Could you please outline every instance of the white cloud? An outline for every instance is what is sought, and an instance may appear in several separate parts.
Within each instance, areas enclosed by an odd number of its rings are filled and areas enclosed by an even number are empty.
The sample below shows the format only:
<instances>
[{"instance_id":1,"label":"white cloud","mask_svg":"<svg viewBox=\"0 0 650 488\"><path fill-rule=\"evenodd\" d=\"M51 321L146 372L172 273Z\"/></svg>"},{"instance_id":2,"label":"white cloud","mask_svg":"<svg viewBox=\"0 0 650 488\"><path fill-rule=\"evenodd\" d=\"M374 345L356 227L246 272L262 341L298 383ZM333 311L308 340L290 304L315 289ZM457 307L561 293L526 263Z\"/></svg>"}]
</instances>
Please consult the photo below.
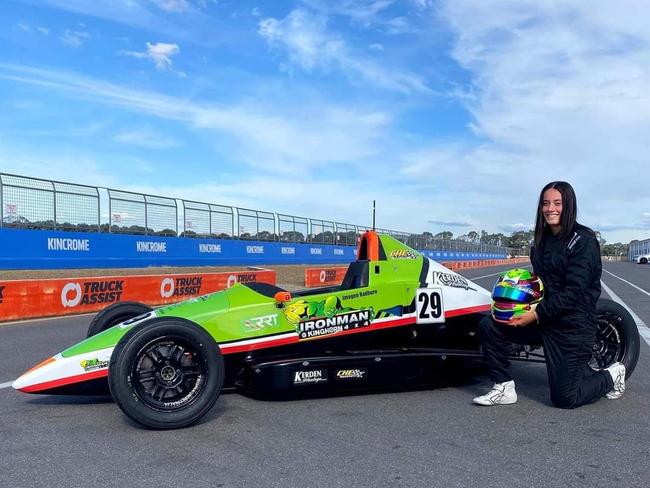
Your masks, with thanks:
<instances>
[{"instance_id":1,"label":"white cloud","mask_svg":"<svg viewBox=\"0 0 650 488\"><path fill-rule=\"evenodd\" d=\"M369 45L369 48L374 51L382 51L384 50L384 46L380 43L373 43Z\"/></svg>"},{"instance_id":2,"label":"white cloud","mask_svg":"<svg viewBox=\"0 0 650 488\"><path fill-rule=\"evenodd\" d=\"M45 35L49 35L50 33L50 29L45 27L39 26L35 28L42 34Z\"/></svg>"},{"instance_id":3,"label":"white cloud","mask_svg":"<svg viewBox=\"0 0 650 488\"><path fill-rule=\"evenodd\" d=\"M81 47L84 43L87 40L91 37L88 32L80 31L75 31L66 29L65 33L60 37L61 41L65 44L72 47Z\"/></svg>"},{"instance_id":4,"label":"white cloud","mask_svg":"<svg viewBox=\"0 0 650 488\"><path fill-rule=\"evenodd\" d=\"M344 0L340 1L326 0L303 0L303 3L312 9L321 13L331 16L335 15L347 17L353 22L363 27L368 27L380 21L380 14L394 4L396 0Z\"/></svg>"},{"instance_id":5,"label":"white cloud","mask_svg":"<svg viewBox=\"0 0 650 488\"><path fill-rule=\"evenodd\" d=\"M147 52L133 51L121 51L121 54L142 59L150 59L156 66L156 68L162 71L169 70L172 68L172 57L179 53L180 49L178 45L173 43L154 43L146 42Z\"/></svg>"},{"instance_id":6,"label":"white cloud","mask_svg":"<svg viewBox=\"0 0 650 488\"><path fill-rule=\"evenodd\" d=\"M472 83L462 101L473 116L472 128L481 142L465 151L463 158L471 163L467 176L468 187L481 185L477 177L494 165L501 172L482 181L487 195L496 200L506 189L521 188L531 200L546 182L557 179L571 181L578 194L580 217L585 223L596 228L609 226L607 222L630 222L629 215L638 215L638 208L647 208L650 199L645 181L638 177L640 169L647 166L647 156L650 152L650 97L646 94L650 81L650 34L645 21L650 15L650 4L641 2L587 3L577 0L524 1L492 0L477 3L469 0L449 0L440 8L441 16L451 27L455 39L452 55L472 76ZM516 207L503 205L500 210L502 220L516 221L525 216ZM615 233L622 239L629 234Z\"/></svg>"},{"instance_id":7,"label":"white cloud","mask_svg":"<svg viewBox=\"0 0 650 488\"><path fill-rule=\"evenodd\" d=\"M318 70L326 73L336 70L341 72L350 79L365 83L369 83L375 86L408 94L413 93L425 93L430 91L423 79L413 73L387 68L369 59L356 55L341 36L328 30L326 17L313 14L303 9L294 9L285 19L267 18L259 22L259 33L273 49L286 51L291 65L299 67L309 72Z\"/></svg>"},{"instance_id":8,"label":"white cloud","mask_svg":"<svg viewBox=\"0 0 650 488\"><path fill-rule=\"evenodd\" d=\"M155 5L162 10L175 13L184 12L188 11L190 8L190 6L186 0L152 0Z\"/></svg>"},{"instance_id":9,"label":"white cloud","mask_svg":"<svg viewBox=\"0 0 650 488\"><path fill-rule=\"evenodd\" d=\"M520 231L528 231L533 227L529 224L519 223L515 223L513 224L502 224L498 226L499 229L507 234L509 234Z\"/></svg>"},{"instance_id":10,"label":"white cloud","mask_svg":"<svg viewBox=\"0 0 650 488\"><path fill-rule=\"evenodd\" d=\"M147 42L147 54L154 62L157 68L162 70L171 68L172 64L171 57L181 52L178 46L179 45L167 43L151 43Z\"/></svg>"},{"instance_id":11,"label":"white cloud","mask_svg":"<svg viewBox=\"0 0 650 488\"><path fill-rule=\"evenodd\" d=\"M31 29L29 25L24 23L18 23L17 22L16 27L25 32L30 32Z\"/></svg>"},{"instance_id":12,"label":"white cloud","mask_svg":"<svg viewBox=\"0 0 650 488\"><path fill-rule=\"evenodd\" d=\"M363 159L378 154L380 141L385 137L385 131L391 122L391 117L386 113L375 111L365 111L333 106L310 106L292 110L281 106L270 106L263 108L259 102L228 106L223 106L131 89L74 74L4 64L0 64L0 78L42 87L62 93L69 97L120 107L138 113L181 122L194 129L213 132L224 137L233 144L231 158L235 158L251 165L283 172L299 172L321 164L342 163Z\"/></svg>"},{"instance_id":13,"label":"white cloud","mask_svg":"<svg viewBox=\"0 0 650 488\"><path fill-rule=\"evenodd\" d=\"M407 18L403 16L395 17L388 20L385 22L387 32L390 34L402 34L412 32L412 27L411 27Z\"/></svg>"},{"instance_id":14,"label":"white cloud","mask_svg":"<svg viewBox=\"0 0 650 488\"><path fill-rule=\"evenodd\" d=\"M148 128L143 129L136 129L120 132L112 138L116 142L138 146L153 149L166 149L179 146L181 144L175 139Z\"/></svg>"}]
</instances>

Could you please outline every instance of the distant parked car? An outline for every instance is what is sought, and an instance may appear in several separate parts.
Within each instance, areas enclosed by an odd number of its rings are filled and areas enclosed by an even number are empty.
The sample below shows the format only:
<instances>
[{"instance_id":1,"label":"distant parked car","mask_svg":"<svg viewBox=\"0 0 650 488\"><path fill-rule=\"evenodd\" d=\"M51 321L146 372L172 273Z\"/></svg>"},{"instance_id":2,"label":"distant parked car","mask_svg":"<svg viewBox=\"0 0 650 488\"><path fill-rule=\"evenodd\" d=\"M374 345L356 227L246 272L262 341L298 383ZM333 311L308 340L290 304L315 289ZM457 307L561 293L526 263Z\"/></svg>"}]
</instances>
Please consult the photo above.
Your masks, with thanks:
<instances>
[{"instance_id":1,"label":"distant parked car","mask_svg":"<svg viewBox=\"0 0 650 488\"><path fill-rule=\"evenodd\" d=\"M650 253L648 254L643 254L636 256L633 258L636 263L641 264L648 264L650 261Z\"/></svg>"}]
</instances>

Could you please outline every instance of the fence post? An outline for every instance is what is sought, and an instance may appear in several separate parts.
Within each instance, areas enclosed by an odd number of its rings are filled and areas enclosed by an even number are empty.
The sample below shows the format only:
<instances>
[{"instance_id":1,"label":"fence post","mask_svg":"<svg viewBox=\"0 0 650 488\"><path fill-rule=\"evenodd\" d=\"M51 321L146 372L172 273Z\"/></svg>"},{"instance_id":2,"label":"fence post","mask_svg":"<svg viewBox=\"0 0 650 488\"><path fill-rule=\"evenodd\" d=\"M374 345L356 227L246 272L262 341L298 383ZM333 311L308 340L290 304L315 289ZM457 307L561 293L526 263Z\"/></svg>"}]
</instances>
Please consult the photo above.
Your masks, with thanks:
<instances>
[{"instance_id":1,"label":"fence post","mask_svg":"<svg viewBox=\"0 0 650 488\"><path fill-rule=\"evenodd\" d=\"M52 192L53 198L53 219L54 223L53 228L56 232L57 228L57 198L56 187L54 183L50 182L52 186L53 194Z\"/></svg>"},{"instance_id":2,"label":"fence post","mask_svg":"<svg viewBox=\"0 0 650 488\"><path fill-rule=\"evenodd\" d=\"M144 200L145 204L144 207L145 227L145 235L148 235L148 204L146 195L144 195Z\"/></svg>"},{"instance_id":3,"label":"fence post","mask_svg":"<svg viewBox=\"0 0 650 488\"><path fill-rule=\"evenodd\" d=\"M112 233L112 198L111 194L110 189L107 189L108 197L108 233Z\"/></svg>"}]
</instances>

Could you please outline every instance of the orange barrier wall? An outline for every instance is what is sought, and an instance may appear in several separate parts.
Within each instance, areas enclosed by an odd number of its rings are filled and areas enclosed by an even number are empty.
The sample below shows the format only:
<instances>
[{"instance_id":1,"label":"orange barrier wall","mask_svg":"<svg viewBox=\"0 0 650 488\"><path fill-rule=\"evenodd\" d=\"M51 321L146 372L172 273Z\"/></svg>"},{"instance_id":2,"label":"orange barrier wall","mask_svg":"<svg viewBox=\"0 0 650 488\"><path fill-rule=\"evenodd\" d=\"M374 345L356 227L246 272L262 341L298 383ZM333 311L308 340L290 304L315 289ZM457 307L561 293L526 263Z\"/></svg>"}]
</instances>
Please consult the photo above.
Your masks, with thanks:
<instances>
[{"instance_id":1,"label":"orange barrier wall","mask_svg":"<svg viewBox=\"0 0 650 488\"><path fill-rule=\"evenodd\" d=\"M276 284L276 272L271 270L186 274L132 276L115 276L34 280L12 280L0 282L0 321L84 313L100 310L113 303L124 301L137 301L152 305L167 304L225 289L236 283L262 282Z\"/></svg>"},{"instance_id":2,"label":"orange barrier wall","mask_svg":"<svg viewBox=\"0 0 650 488\"><path fill-rule=\"evenodd\" d=\"M523 263L528 263L530 260L526 257L519 257L521 258L499 259L468 261L454 261L440 262L449 269L456 271L466 269L472 269L502 265L510 265L514 268L516 264Z\"/></svg>"},{"instance_id":3,"label":"orange barrier wall","mask_svg":"<svg viewBox=\"0 0 650 488\"><path fill-rule=\"evenodd\" d=\"M348 267L327 267L325 268L309 268L305 269L305 286L312 287L341 284Z\"/></svg>"},{"instance_id":4,"label":"orange barrier wall","mask_svg":"<svg viewBox=\"0 0 650 488\"><path fill-rule=\"evenodd\" d=\"M311 287L340 284L348 267L332 267L330 268L309 268L305 269L305 287ZM509 259L497 259L485 260L440 262L445 266L454 271L465 269L480 268L501 265L512 264L514 268L516 264L529 262L529 258L513 258Z\"/></svg>"}]
</instances>

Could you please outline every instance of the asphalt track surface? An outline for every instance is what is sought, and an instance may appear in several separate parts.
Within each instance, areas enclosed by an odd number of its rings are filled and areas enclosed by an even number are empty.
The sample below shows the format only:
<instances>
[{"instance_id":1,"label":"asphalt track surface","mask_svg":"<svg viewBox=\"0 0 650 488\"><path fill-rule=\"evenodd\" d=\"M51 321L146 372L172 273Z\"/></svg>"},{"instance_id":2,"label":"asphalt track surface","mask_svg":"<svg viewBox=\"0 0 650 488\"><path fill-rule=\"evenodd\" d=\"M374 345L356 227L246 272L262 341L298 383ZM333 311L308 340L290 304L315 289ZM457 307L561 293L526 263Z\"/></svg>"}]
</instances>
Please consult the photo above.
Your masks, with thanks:
<instances>
[{"instance_id":1,"label":"asphalt track surface","mask_svg":"<svg viewBox=\"0 0 650 488\"><path fill-rule=\"evenodd\" d=\"M550 406L545 365L516 363L514 369L519 397L517 405L501 407L473 407L470 399L488 385L487 377L479 373L459 386L445 386L434 389L294 400L263 401L236 394L222 394L214 409L197 425L183 430L158 432L140 429L125 418L109 398L27 396L5 385L39 361L82 339L92 315L56 319L31 321L0 326L0 487L80 486L85 488L122 486L260 487L386 487L489 486L645 487L650 485L650 357L647 343L642 340L640 361L622 400L603 400L575 410L561 410ZM604 284L634 311L639 321L650 325L650 266L604 262ZM463 273L489 289L499 268L469 270Z\"/></svg>"}]
</instances>

